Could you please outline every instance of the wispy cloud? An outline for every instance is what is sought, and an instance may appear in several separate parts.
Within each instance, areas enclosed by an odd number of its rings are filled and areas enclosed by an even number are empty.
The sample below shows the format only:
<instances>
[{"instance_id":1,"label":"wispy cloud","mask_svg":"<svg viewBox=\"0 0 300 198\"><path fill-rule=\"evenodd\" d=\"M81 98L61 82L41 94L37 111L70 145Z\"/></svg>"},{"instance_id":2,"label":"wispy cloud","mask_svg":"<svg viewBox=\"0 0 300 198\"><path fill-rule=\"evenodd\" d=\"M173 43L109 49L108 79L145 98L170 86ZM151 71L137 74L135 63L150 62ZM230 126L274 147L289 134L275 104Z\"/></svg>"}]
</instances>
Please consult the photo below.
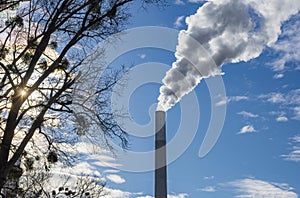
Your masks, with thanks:
<instances>
[{"instance_id":1,"label":"wispy cloud","mask_svg":"<svg viewBox=\"0 0 300 198\"><path fill-rule=\"evenodd\" d=\"M183 24L182 23L185 18L185 16L180 16L178 17L177 18L175 22L174 21L174 26L177 28L183 26Z\"/></svg>"},{"instance_id":2,"label":"wispy cloud","mask_svg":"<svg viewBox=\"0 0 300 198\"><path fill-rule=\"evenodd\" d=\"M129 198L136 193L130 193L132 192L123 191L118 189L108 188L106 187L103 189L105 194L107 194L108 197L113 198Z\"/></svg>"},{"instance_id":3,"label":"wispy cloud","mask_svg":"<svg viewBox=\"0 0 300 198\"><path fill-rule=\"evenodd\" d=\"M184 1L182 0L175 0L175 4L178 5L185 5Z\"/></svg>"},{"instance_id":4,"label":"wispy cloud","mask_svg":"<svg viewBox=\"0 0 300 198\"><path fill-rule=\"evenodd\" d=\"M250 98L247 96L232 96L227 99L230 101L238 102L243 100L247 100Z\"/></svg>"},{"instance_id":5,"label":"wispy cloud","mask_svg":"<svg viewBox=\"0 0 300 198\"><path fill-rule=\"evenodd\" d=\"M280 73L278 74L276 74L272 77L275 79L280 79L284 77L284 74Z\"/></svg>"},{"instance_id":6,"label":"wispy cloud","mask_svg":"<svg viewBox=\"0 0 300 198\"><path fill-rule=\"evenodd\" d=\"M115 174L110 174L106 176L106 178L113 182L117 184L121 184L125 182L126 180L120 176Z\"/></svg>"},{"instance_id":7,"label":"wispy cloud","mask_svg":"<svg viewBox=\"0 0 300 198\"><path fill-rule=\"evenodd\" d=\"M168 194L167 198L184 198L188 197L188 194L186 193L181 193L177 195L175 194Z\"/></svg>"},{"instance_id":8,"label":"wispy cloud","mask_svg":"<svg viewBox=\"0 0 300 198\"><path fill-rule=\"evenodd\" d=\"M188 194L186 193L182 193L178 194L169 194L168 193L167 198L184 198L188 197ZM135 198L155 198L152 196L147 195L143 196L139 196Z\"/></svg>"},{"instance_id":9,"label":"wispy cloud","mask_svg":"<svg viewBox=\"0 0 300 198\"><path fill-rule=\"evenodd\" d=\"M222 106L227 104L231 102L235 102L244 101L242 100L246 101L250 99L249 98L248 96L227 96L229 97L222 98L214 105L217 106Z\"/></svg>"},{"instance_id":10,"label":"wispy cloud","mask_svg":"<svg viewBox=\"0 0 300 198\"><path fill-rule=\"evenodd\" d=\"M212 180L216 177L212 176L206 176L202 179L207 180Z\"/></svg>"},{"instance_id":11,"label":"wispy cloud","mask_svg":"<svg viewBox=\"0 0 300 198\"><path fill-rule=\"evenodd\" d=\"M99 178L103 181L109 181L114 183L119 184L126 182L126 180L120 176L116 174L121 171L115 169L121 165L117 164L115 158L113 157L111 152L89 142L77 142L72 150L66 150L66 152L69 152L72 156L74 151L77 157L76 162L71 168L64 166L61 162L57 162L55 166L52 167L51 171L53 178L49 184L50 189L55 189L63 185L66 180L63 178L68 178L68 185L72 186L72 185L76 183L76 178L83 175L87 175L91 177ZM119 189L108 187L104 187L103 192L105 194L107 194L107 197L114 198L127 198L136 197L137 195L141 195L141 193L129 192Z\"/></svg>"},{"instance_id":12,"label":"wispy cloud","mask_svg":"<svg viewBox=\"0 0 300 198\"><path fill-rule=\"evenodd\" d=\"M65 147L65 151L71 156L77 156L74 164L71 169L65 168L62 163L58 163L52 168L54 172L59 173L65 173L76 176L80 176L84 172L85 175L96 176L102 177L101 170L107 169L116 168L120 166L116 161L111 152L104 149L98 146L88 142L78 142L71 148ZM60 146L64 146L63 144Z\"/></svg>"},{"instance_id":13,"label":"wispy cloud","mask_svg":"<svg viewBox=\"0 0 300 198\"><path fill-rule=\"evenodd\" d=\"M240 131L239 130L238 134L242 134L256 132L255 128L251 125L247 125L243 127L242 127Z\"/></svg>"},{"instance_id":14,"label":"wispy cloud","mask_svg":"<svg viewBox=\"0 0 300 198\"><path fill-rule=\"evenodd\" d=\"M187 3L202 3L208 1L206 0L187 0ZM182 0L175 0L175 4L178 5L185 5L185 2Z\"/></svg>"},{"instance_id":15,"label":"wispy cloud","mask_svg":"<svg viewBox=\"0 0 300 198\"><path fill-rule=\"evenodd\" d=\"M287 122L288 120L288 118L287 117L282 115L282 116L277 117L276 120L278 122Z\"/></svg>"},{"instance_id":16,"label":"wispy cloud","mask_svg":"<svg viewBox=\"0 0 300 198\"><path fill-rule=\"evenodd\" d=\"M139 58L144 59L146 58L146 54L139 54L139 56L138 54Z\"/></svg>"},{"instance_id":17,"label":"wispy cloud","mask_svg":"<svg viewBox=\"0 0 300 198\"><path fill-rule=\"evenodd\" d=\"M277 92L273 92L265 94L260 95L259 94L258 99L262 99L266 101L266 102L275 103L280 103L284 105L300 105L300 89L299 89L290 90L290 91L286 93Z\"/></svg>"},{"instance_id":18,"label":"wispy cloud","mask_svg":"<svg viewBox=\"0 0 300 198\"><path fill-rule=\"evenodd\" d=\"M216 103L215 104L216 107L222 106L227 104L228 102L227 98L223 98Z\"/></svg>"},{"instance_id":19,"label":"wispy cloud","mask_svg":"<svg viewBox=\"0 0 300 198\"><path fill-rule=\"evenodd\" d=\"M295 115L293 118L297 120L300 120L300 106L295 107L293 108L294 112L294 116Z\"/></svg>"},{"instance_id":20,"label":"wispy cloud","mask_svg":"<svg viewBox=\"0 0 300 198\"><path fill-rule=\"evenodd\" d=\"M282 34L280 38L273 47L274 50L278 52L278 58L273 62L269 64L272 66L273 71L279 71L286 70L288 66L288 68L292 69L291 68L297 69L297 64L290 64L293 62L300 62L300 39L298 33L298 31L300 27L300 14L293 16L291 21L284 24L282 30Z\"/></svg>"},{"instance_id":21,"label":"wispy cloud","mask_svg":"<svg viewBox=\"0 0 300 198\"><path fill-rule=\"evenodd\" d=\"M287 111L293 110L294 114L293 116L288 116L292 118L292 119L299 120L300 120L300 89L293 89L295 90L290 90L290 91L286 93L274 92L269 93L258 96L259 99L263 99L266 102L268 102L272 104L280 104L282 109L284 109ZM285 113L284 114L279 116L281 121L286 120L285 118L282 118Z\"/></svg>"},{"instance_id":22,"label":"wispy cloud","mask_svg":"<svg viewBox=\"0 0 300 198\"><path fill-rule=\"evenodd\" d=\"M292 146L290 153L283 155L280 156L285 160L290 161L300 162L300 135L297 135L292 138L291 139L291 143L290 143Z\"/></svg>"},{"instance_id":23,"label":"wispy cloud","mask_svg":"<svg viewBox=\"0 0 300 198\"><path fill-rule=\"evenodd\" d=\"M292 90L287 94L286 99L289 104L291 104L300 105L300 89L294 89L296 90Z\"/></svg>"},{"instance_id":24,"label":"wispy cloud","mask_svg":"<svg viewBox=\"0 0 300 198\"><path fill-rule=\"evenodd\" d=\"M297 198L298 196L295 192L291 191L294 189L285 183L279 183L269 182L261 180L249 178L246 179L242 179L233 181L226 184L224 184L228 186L234 188L234 190L237 195L234 197L239 198L260 198L264 197L273 198L283 197L290 198Z\"/></svg>"},{"instance_id":25,"label":"wispy cloud","mask_svg":"<svg viewBox=\"0 0 300 198\"><path fill-rule=\"evenodd\" d=\"M208 193L216 192L216 190L214 186L207 186L205 187L197 190L204 192L210 192Z\"/></svg>"},{"instance_id":26,"label":"wispy cloud","mask_svg":"<svg viewBox=\"0 0 300 198\"><path fill-rule=\"evenodd\" d=\"M216 107L219 107L227 104L228 102L227 98L224 98L220 100L216 103L215 104Z\"/></svg>"},{"instance_id":27,"label":"wispy cloud","mask_svg":"<svg viewBox=\"0 0 300 198\"><path fill-rule=\"evenodd\" d=\"M284 96L284 94L280 93L273 93L275 92L259 96L259 98L264 99L266 99L267 102L274 103L282 103L286 102L286 100Z\"/></svg>"},{"instance_id":28,"label":"wispy cloud","mask_svg":"<svg viewBox=\"0 0 300 198\"><path fill-rule=\"evenodd\" d=\"M205 0L188 0L189 3L201 3L207 1Z\"/></svg>"},{"instance_id":29,"label":"wispy cloud","mask_svg":"<svg viewBox=\"0 0 300 198\"><path fill-rule=\"evenodd\" d=\"M255 118L259 117L259 115L251 113L252 112L243 111L239 112L236 114L241 115L246 118Z\"/></svg>"},{"instance_id":30,"label":"wispy cloud","mask_svg":"<svg viewBox=\"0 0 300 198\"><path fill-rule=\"evenodd\" d=\"M104 173L116 173L120 172L120 170L114 169L108 169L103 172Z\"/></svg>"}]
</instances>

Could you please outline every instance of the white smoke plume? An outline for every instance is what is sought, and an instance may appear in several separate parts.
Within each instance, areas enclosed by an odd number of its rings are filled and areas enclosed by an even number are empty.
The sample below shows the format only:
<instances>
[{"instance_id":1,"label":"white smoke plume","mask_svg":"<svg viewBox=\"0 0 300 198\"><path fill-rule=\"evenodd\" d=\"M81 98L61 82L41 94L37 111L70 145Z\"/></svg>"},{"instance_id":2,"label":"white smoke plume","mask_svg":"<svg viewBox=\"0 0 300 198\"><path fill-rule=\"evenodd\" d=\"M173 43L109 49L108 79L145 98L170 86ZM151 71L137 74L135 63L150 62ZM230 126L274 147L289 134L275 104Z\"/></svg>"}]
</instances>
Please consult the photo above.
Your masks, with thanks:
<instances>
[{"instance_id":1,"label":"white smoke plume","mask_svg":"<svg viewBox=\"0 0 300 198\"><path fill-rule=\"evenodd\" d=\"M212 0L207 2L193 15L187 17L186 22L189 29L180 31L178 38L178 43L175 54L176 60L172 65L172 67L166 74L163 80L163 84L160 89L160 95L158 99L159 102L156 110L166 111L178 102L185 95L192 91L202 79L222 74L221 67L224 63L234 63L242 61L248 61L259 56L266 46L271 47L277 41L281 31L281 25L293 15L298 13L300 9L300 0L293 0Z\"/></svg>"}]
</instances>

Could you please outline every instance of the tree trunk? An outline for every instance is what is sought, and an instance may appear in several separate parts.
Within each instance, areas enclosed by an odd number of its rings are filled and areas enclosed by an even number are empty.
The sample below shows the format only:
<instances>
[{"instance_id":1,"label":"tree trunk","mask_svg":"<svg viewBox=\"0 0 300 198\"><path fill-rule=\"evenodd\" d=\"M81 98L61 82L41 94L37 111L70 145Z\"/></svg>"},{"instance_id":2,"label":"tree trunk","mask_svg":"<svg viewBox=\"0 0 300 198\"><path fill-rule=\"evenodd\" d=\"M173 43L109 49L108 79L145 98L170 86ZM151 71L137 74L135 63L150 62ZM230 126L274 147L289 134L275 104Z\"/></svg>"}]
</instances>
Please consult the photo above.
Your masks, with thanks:
<instances>
[{"instance_id":1,"label":"tree trunk","mask_svg":"<svg viewBox=\"0 0 300 198\"><path fill-rule=\"evenodd\" d=\"M11 148L11 144L14 136L14 131L16 127L16 121L21 104L22 104L20 100L16 100L18 101L12 103L12 107L9 113L8 119L5 127L4 134L1 144L0 151L0 189L2 189L6 181L6 178L13 167L13 164L12 166L8 166L8 162L9 154Z\"/></svg>"},{"instance_id":2,"label":"tree trunk","mask_svg":"<svg viewBox=\"0 0 300 198\"><path fill-rule=\"evenodd\" d=\"M23 171L20 166L21 164L21 158L19 158L19 159L11 169L9 172L8 169L0 173L0 177L5 179L0 179L0 187L2 196L4 196L7 198L13 198L17 197L17 195L19 187L19 180L23 173Z\"/></svg>"}]
</instances>

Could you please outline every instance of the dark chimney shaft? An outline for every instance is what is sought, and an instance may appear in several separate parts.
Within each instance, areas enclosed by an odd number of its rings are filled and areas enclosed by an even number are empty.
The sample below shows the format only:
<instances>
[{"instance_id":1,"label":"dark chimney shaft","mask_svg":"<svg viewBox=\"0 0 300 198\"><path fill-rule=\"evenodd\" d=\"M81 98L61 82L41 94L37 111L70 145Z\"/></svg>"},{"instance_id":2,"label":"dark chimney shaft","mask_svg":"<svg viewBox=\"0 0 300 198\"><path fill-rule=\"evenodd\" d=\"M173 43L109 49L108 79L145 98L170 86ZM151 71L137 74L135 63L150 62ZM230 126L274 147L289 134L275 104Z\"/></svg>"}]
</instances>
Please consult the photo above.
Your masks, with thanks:
<instances>
[{"instance_id":1,"label":"dark chimney shaft","mask_svg":"<svg viewBox=\"0 0 300 198\"><path fill-rule=\"evenodd\" d=\"M156 111L155 114L155 198L167 198L167 177L166 158L166 113L163 111Z\"/></svg>"}]
</instances>

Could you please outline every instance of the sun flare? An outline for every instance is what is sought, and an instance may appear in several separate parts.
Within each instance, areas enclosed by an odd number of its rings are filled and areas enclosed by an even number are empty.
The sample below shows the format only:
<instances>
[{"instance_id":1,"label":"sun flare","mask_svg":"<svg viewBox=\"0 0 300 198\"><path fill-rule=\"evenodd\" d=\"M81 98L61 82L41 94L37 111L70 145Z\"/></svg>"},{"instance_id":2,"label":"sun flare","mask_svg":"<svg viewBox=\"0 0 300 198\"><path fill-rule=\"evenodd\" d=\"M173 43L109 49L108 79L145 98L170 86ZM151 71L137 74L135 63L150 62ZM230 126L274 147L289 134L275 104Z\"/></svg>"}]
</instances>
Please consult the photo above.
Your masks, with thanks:
<instances>
[{"instance_id":1,"label":"sun flare","mask_svg":"<svg viewBox=\"0 0 300 198\"><path fill-rule=\"evenodd\" d=\"M27 93L27 91L23 89L23 90L20 91L20 95L23 96L25 96Z\"/></svg>"}]
</instances>

